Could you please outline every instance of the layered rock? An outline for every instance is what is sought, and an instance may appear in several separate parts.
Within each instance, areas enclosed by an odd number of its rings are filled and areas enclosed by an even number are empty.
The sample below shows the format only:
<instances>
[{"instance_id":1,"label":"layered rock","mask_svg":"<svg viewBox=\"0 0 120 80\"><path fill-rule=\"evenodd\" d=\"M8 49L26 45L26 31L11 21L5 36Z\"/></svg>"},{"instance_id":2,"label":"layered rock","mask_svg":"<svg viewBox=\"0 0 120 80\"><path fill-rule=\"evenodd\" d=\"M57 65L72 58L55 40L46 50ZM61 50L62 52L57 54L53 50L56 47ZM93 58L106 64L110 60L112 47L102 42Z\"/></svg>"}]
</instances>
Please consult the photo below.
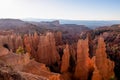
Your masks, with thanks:
<instances>
[{"instance_id":1,"label":"layered rock","mask_svg":"<svg viewBox=\"0 0 120 80\"><path fill-rule=\"evenodd\" d=\"M9 67L5 66L1 68L0 69L0 80L49 80L49 79L45 77L32 74L24 72L18 71L12 71L14 70Z\"/></svg>"},{"instance_id":2,"label":"layered rock","mask_svg":"<svg viewBox=\"0 0 120 80\"><path fill-rule=\"evenodd\" d=\"M62 32L59 31L55 33L55 37L56 45L61 45L62 43Z\"/></svg>"},{"instance_id":3,"label":"layered rock","mask_svg":"<svg viewBox=\"0 0 120 80\"><path fill-rule=\"evenodd\" d=\"M59 55L56 49L55 41L54 34L51 33L51 32L47 32L49 33L46 33L45 37L44 35L40 36L38 47L37 53L38 57L38 61L42 63L44 63L48 65L53 64L59 60Z\"/></svg>"},{"instance_id":4,"label":"layered rock","mask_svg":"<svg viewBox=\"0 0 120 80\"><path fill-rule=\"evenodd\" d=\"M12 53L1 57L0 58L0 79L3 80L60 80L60 74L53 73L49 71L49 69L44 65L46 64L39 63L33 60L30 60L30 57L28 53L22 55L18 54L17 55Z\"/></svg>"},{"instance_id":5,"label":"layered rock","mask_svg":"<svg viewBox=\"0 0 120 80\"><path fill-rule=\"evenodd\" d=\"M89 52L88 43L88 38L84 40L79 40L77 44L77 61L75 70L75 74L74 75L77 80L87 80L88 79L88 75L90 64L90 60L88 50Z\"/></svg>"},{"instance_id":6,"label":"layered rock","mask_svg":"<svg viewBox=\"0 0 120 80\"><path fill-rule=\"evenodd\" d=\"M96 66L95 61L95 57L96 59L95 55L93 58L92 56L92 61L94 68L93 74L92 75L92 79L90 80L102 80L102 76L101 76L99 71Z\"/></svg>"},{"instance_id":7,"label":"layered rock","mask_svg":"<svg viewBox=\"0 0 120 80\"><path fill-rule=\"evenodd\" d=\"M36 33L33 35L25 35L24 38L24 42L25 48L27 52L31 53L31 55L34 59L35 57L35 60L40 61L38 62L44 63L48 65L52 64L58 61L59 59L59 54L57 53L55 41L54 34L50 32L46 33L46 35L40 35L39 37L37 33Z\"/></svg>"},{"instance_id":8,"label":"layered rock","mask_svg":"<svg viewBox=\"0 0 120 80\"><path fill-rule=\"evenodd\" d=\"M97 69L95 69L94 73L97 71L97 74L94 74L92 75L94 76L98 75L98 73L99 71L99 75L102 77L103 78L98 80L108 80L112 77L114 76L114 62L109 60L110 59L107 59L106 49L106 45L103 38L101 36L98 40L98 44L95 56L95 64Z\"/></svg>"},{"instance_id":9,"label":"layered rock","mask_svg":"<svg viewBox=\"0 0 120 80\"><path fill-rule=\"evenodd\" d=\"M46 78L50 80L59 80L60 78L60 74L53 73L48 70L50 69L46 67L45 64L39 63L35 61L30 61L28 64L23 67L22 72L31 73L32 74L41 76Z\"/></svg>"},{"instance_id":10,"label":"layered rock","mask_svg":"<svg viewBox=\"0 0 120 80\"><path fill-rule=\"evenodd\" d=\"M1 46L0 47L0 56L2 56L6 55L10 53L9 50Z\"/></svg>"},{"instance_id":11,"label":"layered rock","mask_svg":"<svg viewBox=\"0 0 120 80\"><path fill-rule=\"evenodd\" d=\"M38 38L36 33L33 35L29 35L31 34L27 35L27 34L23 36L25 37L23 39L24 43L26 52L30 53L33 59L34 57L36 61L37 57L37 51L38 41L36 41L37 39ZM35 36L34 37L34 35L35 35ZM36 43L37 43L37 44L36 45Z\"/></svg>"},{"instance_id":12,"label":"layered rock","mask_svg":"<svg viewBox=\"0 0 120 80\"><path fill-rule=\"evenodd\" d=\"M69 49L69 45L67 43L65 50L64 48L64 53L62 57L61 69L61 73L67 72L69 68L70 64L69 66L70 54Z\"/></svg>"},{"instance_id":13,"label":"layered rock","mask_svg":"<svg viewBox=\"0 0 120 80\"><path fill-rule=\"evenodd\" d=\"M4 35L6 36L0 35L0 46L4 46L10 50L14 51L15 52L19 47L23 47L23 41L20 35L13 34L11 35Z\"/></svg>"},{"instance_id":14,"label":"layered rock","mask_svg":"<svg viewBox=\"0 0 120 80\"><path fill-rule=\"evenodd\" d=\"M92 80L102 80L102 76L101 76L99 71L96 67L93 73Z\"/></svg>"},{"instance_id":15,"label":"layered rock","mask_svg":"<svg viewBox=\"0 0 120 80\"><path fill-rule=\"evenodd\" d=\"M24 65L28 64L30 60L30 56L29 53L28 53L21 55L16 54L12 53L10 54L8 54L0 57L0 61L1 61L8 65L9 66L13 67L15 70L20 70L23 66Z\"/></svg>"}]
</instances>

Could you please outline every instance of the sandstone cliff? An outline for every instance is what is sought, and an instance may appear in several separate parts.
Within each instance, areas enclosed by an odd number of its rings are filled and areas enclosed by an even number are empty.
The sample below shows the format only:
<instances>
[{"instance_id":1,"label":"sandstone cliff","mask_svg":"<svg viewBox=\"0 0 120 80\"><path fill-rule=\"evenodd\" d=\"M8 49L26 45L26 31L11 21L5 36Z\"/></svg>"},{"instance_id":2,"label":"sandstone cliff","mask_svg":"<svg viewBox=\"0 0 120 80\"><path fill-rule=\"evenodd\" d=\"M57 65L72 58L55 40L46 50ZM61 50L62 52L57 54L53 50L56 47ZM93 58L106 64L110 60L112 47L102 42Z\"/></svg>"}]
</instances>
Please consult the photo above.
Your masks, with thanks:
<instances>
[{"instance_id":1,"label":"sandstone cliff","mask_svg":"<svg viewBox=\"0 0 120 80\"><path fill-rule=\"evenodd\" d=\"M112 79L110 78L114 76L114 62L109 60L107 57L106 50L106 45L103 38L101 37L99 37L98 42L98 44L95 56L95 65L96 67L93 73L93 77L94 79L92 80L95 80L95 76L99 76L97 75L101 76L101 79L98 80L107 80ZM96 78L97 80L97 77Z\"/></svg>"},{"instance_id":2,"label":"sandstone cliff","mask_svg":"<svg viewBox=\"0 0 120 80\"><path fill-rule=\"evenodd\" d=\"M87 80L88 78L89 67L90 61L88 50L89 51L88 45L89 47L88 42L88 38L84 40L79 40L77 44L77 61L75 70L75 74L74 75L76 79L81 80Z\"/></svg>"},{"instance_id":3,"label":"sandstone cliff","mask_svg":"<svg viewBox=\"0 0 120 80\"><path fill-rule=\"evenodd\" d=\"M69 66L70 54L69 49L69 45L67 43L65 50L64 48L64 53L62 57L61 69L61 73L67 72L69 68L70 64Z\"/></svg>"},{"instance_id":4,"label":"sandstone cliff","mask_svg":"<svg viewBox=\"0 0 120 80\"><path fill-rule=\"evenodd\" d=\"M38 54L38 61L42 63L44 63L48 65L53 64L59 60L59 55L56 48L54 34L50 33L52 32L47 32L49 33L45 33L47 34L45 35L40 36L38 47L37 56Z\"/></svg>"}]
</instances>

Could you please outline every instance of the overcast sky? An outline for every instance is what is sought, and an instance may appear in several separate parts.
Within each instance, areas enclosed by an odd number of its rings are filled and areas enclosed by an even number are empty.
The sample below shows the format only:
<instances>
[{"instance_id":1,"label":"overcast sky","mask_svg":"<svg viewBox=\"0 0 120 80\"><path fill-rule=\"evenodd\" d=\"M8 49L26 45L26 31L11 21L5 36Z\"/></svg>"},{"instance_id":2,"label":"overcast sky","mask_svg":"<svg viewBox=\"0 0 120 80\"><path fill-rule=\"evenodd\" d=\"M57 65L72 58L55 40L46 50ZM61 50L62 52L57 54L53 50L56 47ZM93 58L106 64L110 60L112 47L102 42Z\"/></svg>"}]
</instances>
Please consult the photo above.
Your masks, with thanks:
<instances>
[{"instance_id":1,"label":"overcast sky","mask_svg":"<svg viewBox=\"0 0 120 80\"><path fill-rule=\"evenodd\" d=\"M34 18L51 19L64 19L81 20L120 20L120 0L0 0L0 18Z\"/></svg>"}]
</instances>

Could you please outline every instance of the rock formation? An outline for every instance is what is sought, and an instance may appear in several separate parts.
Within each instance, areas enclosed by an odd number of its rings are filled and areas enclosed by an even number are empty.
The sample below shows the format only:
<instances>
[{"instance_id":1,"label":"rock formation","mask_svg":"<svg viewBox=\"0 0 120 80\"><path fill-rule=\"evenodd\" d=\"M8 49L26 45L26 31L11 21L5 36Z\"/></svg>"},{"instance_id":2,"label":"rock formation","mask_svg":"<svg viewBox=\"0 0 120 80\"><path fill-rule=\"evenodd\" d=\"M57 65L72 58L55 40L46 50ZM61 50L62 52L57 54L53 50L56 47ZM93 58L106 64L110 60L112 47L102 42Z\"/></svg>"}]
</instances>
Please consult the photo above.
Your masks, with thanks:
<instances>
[{"instance_id":1,"label":"rock formation","mask_svg":"<svg viewBox=\"0 0 120 80\"><path fill-rule=\"evenodd\" d=\"M16 54L13 53L5 55L1 57L0 58L0 80L60 80L60 74L50 72L49 70L50 69L46 67L45 64L39 63L33 60L30 60L30 57L28 53L20 55L21 54Z\"/></svg>"},{"instance_id":2,"label":"rock formation","mask_svg":"<svg viewBox=\"0 0 120 80\"><path fill-rule=\"evenodd\" d=\"M88 50L89 52L88 43L88 38L84 40L79 40L77 44L77 61L75 70L75 74L74 75L77 80L87 80L88 78L89 67L90 61L89 55Z\"/></svg>"},{"instance_id":3,"label":"rock formation","mask_svg":"<svg viewBox=\"0 0 120 80\"><path fill-rule=\"evenodd\" d=\"M55 41L54 34L51 33L51 32L47 32L49 33L46 33L45 37L44 35L40 36L38 47L37 56L38 54L38 61L42 63L44 63L48 65L53 64L59 60L59 55L56 49Z\"/></svg>"},{"instance_id":4,"label":"rock formation","mask_svg":"<svg viewBox=\"0 0 120 80\"><path fill-rule=\"evenodd\" d=\"M19 54L11 53L12 54L8 54L0 57L0 61L1 61L8 65L9 66L10 66L16 70L21 70L21 69L24 65L28 64L30 60L30 56L29 53L24 54L20 55Z\"/></svg>"},{"instance_id":5,"label":"rock formation","mask_svg":"<svg viewBox=\"0 0 120 80\"><path fill-rule=\"evenodd\" d=\"M102 80L102 76L101 76L99 71L96 66L95 62L95 58L97 57L93 56L91 60L92 60L93 65L94 69L92 76L92 79L90 80Z\"/></svg>"},{"instance_id":6,"label":"rock formation","mask_svg":"<svg viewBox=\"0 0 120 80\"><path fill-rule=\"evenodd\" d=\"M103 80L98 69L96 68L95 68L93 73L92 80Z\"/></svg>"},{"instance_id":7,"label":"rock formation","mask_svg":"<svg viewBox=\"0 0 120 80\"><path fill-rule=\"evenodd\" d=\"M24 66L22 72L31 73L32 74L41 76L46 78L50 80L59 80L60 76L60 74L50 72L49 70L50 69L46 67L45 64L39 63L35 61L31 61L26 65Z\"/></svg>"},{"instance_id":8,"label":"rock formation","mask_svg":"<svg viewBox=\"0 0 120 80\"><path fill-rule=\"evenodd\" d=\"M38 62L44 63L48 65L52 64L58 61L59 59L59 55L56 49L55 38L54 39L54 34L50 32L46 33L46 35L42 35L38 36L38 35L36 32L33 36L31 35L25 35L24 38L24 42L25 48L27 52L31 53L31 55L34 59L35 57L35 60L40 61Z\"/></svg>"},{"instance_id":9,"label":"rock formation","mask_svg":"<svg viewBox=\"0 0 120 80\"><path fill-rule=\"evenodd\" d=\"M30 35L25 34L23 40L26 52L30 53L33 59L34 57L36 61L37 56L36 58L37 55L34 48L32 47L39 45L37 44L38 45L33 44L34 42L32 41L36 41L32 39L34 39L34 36L33 36L29 34Z\"/></svg>"},{"instance_id":10,"label":"rock formation","mask_svg":"<svg viewBox=\"0 0 120 80\"><path fill-rule=\"evenodd\" d=\"M61 45L62 43L62 32L59 31L55 33L55 37L56 45Z\"/></svg>"},{"instance_id":11,"label":"rock formation","mask_svg":"<svg viewBox=\"0 0 120 80\"><path fill-rule=\"evenodd\" d=\"M98 40L98 44L95 56L95 63L96 67L94 72L93 73L93 78L95 78L95 76L99 75L98 74L103 78L98 80L108 80L112 77L114 76L114 62L113 62L108 59L107 58L106 49L106 45L103 38L101 36ZM97 74L94 73L98 72L97 73ZM98 78L94 79L95 80Z\"/></svg>"},{"instance_id":12,"label":"rock formation","mask_svg":"<svg viewBox=\"0 0 120 80\"><path fill-rule=\"evenodd\" d=\"M10 53L8 49L7 49L2 46L0 46L0 56L6 55Z\"/></svg>"},{"instance_id":13,"label":"rock formation","mask_svg":"<svg viewBox=\"0 0 120 80\"><path fill-rule=\"evenodd\" d=\"M6 36L0 35L0 46L3 46L9 49L10 51L11 49L14 53L19 47L23 47L23 41L20 35L13 34L11 35L4 35Z\"/></svg>"},{"instance_id":14,"label":"rock formation","mask_svg":"<svg viewBox=\"0 0 120 80\"><path fill-rule=\"evenodd\" d=\"M70 64L69 66L70 55L69 50L69 45L67 43L65 50L64 48L64 53L62 57L61 69L61 73L67 72L69 68Z\"/></svg>"}]
</instances>

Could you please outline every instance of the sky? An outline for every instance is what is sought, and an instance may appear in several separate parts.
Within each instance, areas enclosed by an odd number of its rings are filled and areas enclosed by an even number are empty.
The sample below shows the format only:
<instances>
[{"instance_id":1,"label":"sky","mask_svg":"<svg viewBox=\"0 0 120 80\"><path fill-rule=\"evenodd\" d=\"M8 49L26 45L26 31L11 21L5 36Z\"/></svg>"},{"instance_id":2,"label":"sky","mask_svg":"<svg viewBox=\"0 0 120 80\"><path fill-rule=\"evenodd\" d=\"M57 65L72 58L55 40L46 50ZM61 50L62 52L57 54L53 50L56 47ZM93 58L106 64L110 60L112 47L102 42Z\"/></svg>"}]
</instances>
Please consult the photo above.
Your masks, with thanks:
<instances>
[{"instance_id":1,"label":"sky","mask_svg":"<svg viewBox=\"0 0 120 80\"><path fill-rule=\"evenodd\" d=\"M120 20L120 0L0 0L0 18L18 18L22 19L29 18L46 19L62 19L79 20Z\"/></svg>"}]
</instances>

